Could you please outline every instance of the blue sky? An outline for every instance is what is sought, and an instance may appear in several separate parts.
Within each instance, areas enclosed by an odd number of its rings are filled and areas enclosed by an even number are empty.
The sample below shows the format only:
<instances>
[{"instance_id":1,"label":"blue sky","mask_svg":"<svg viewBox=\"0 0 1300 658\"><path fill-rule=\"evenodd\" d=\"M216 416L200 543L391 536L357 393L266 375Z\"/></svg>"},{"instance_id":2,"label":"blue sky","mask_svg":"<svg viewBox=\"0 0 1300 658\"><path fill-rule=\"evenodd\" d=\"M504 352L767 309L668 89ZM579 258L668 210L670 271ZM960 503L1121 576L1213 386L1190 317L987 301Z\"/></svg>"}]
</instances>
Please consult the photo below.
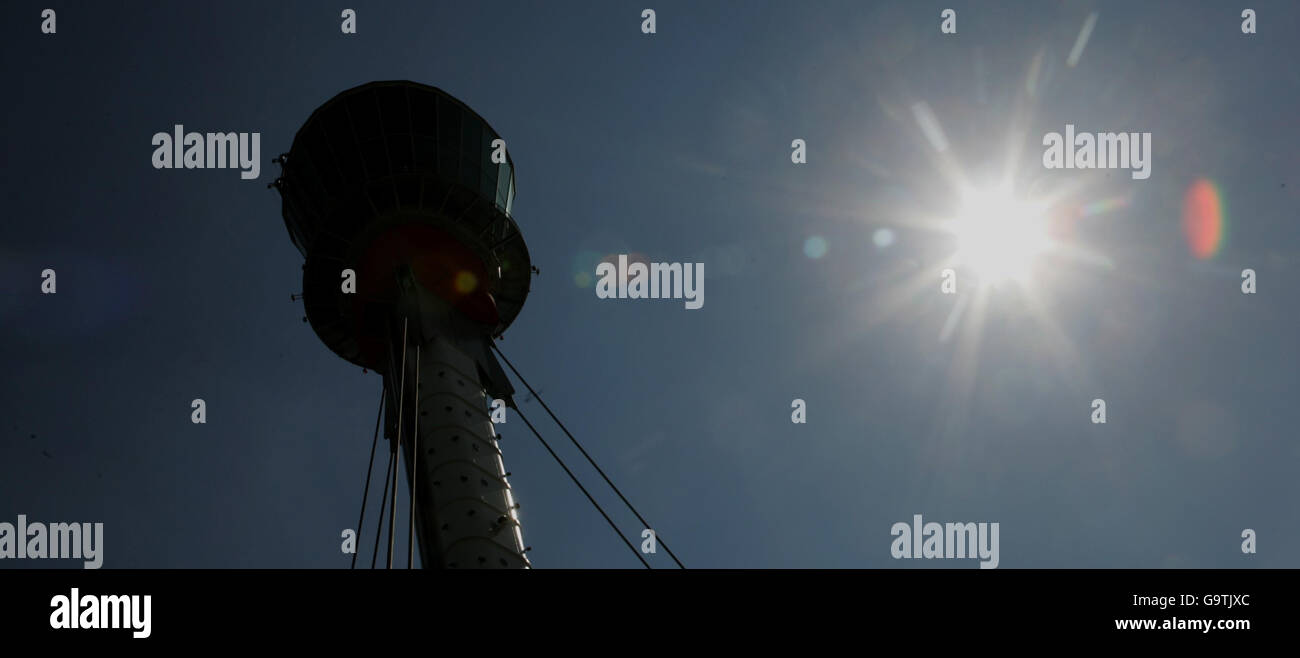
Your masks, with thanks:
<instances>
[{"instance_id":1,"label":"blue sky","mask_svg":"<svg viewBox=\"0 0 1300 658\"><path fill-rule=\"evenodd\" d=\"M376 79L409 79L437 86L465 101L506 138L518 175L514 213L540 270L525 308L500 345L689 567L974 568L972 561L893 561L890 525L912 519L1000 522L1001 567L1298 567L1297 500L1300 274L1297 6L1257 1L1258 34L1242 35L1238 8L1215 2L818 2L655 2L657 34L640 33L642 3L348 3L358 15L358 35L341 35L339 8L317 2L61 4L56 35L39 34L40 4L15 8L4 25L6 221L0 222L0 357L10 370L1 387L0 519L105 522L105 567L346 567L338 533L355 525L380 382L331 354L300 319L300 257L283 227L271 164L313 109L340 91ZM991 180L1015 164L1024 194L1071 191L1062 208L1122 197L1126 204L1073 222L1070 242L1109 261L1109 268L1044 257L1034 278L1040 314L1013 288L992 291L980 326L964 315L953 340L938 339L957 301L939 292L939 264L955 249L952 237L918 228L922 219L952 212L957 194L939 167L946 157L973 181ZM498 428L535 567L636 567L635 560L517 419ZM687 311L679 300L602 300L574 277L614 253L639 253L654 261L705 263L705 306ZM1041 137L1070 123L1091 131L1152 132L1152 178L1132 181L1126 172L1043 170ZM245 182L232 170L153 170L150 137L179 123L189 130L261 132L262 178ZM1193 258L1179 226L1184 193L1201 177L1215 182L1227 206L1228 238L1213 259ZM951 146L939 157L909 110L922 101L932 109ZM1093 10L1100 16L1080 62L1065 64L1081 25ZM572 449L562 455L613 510L616 503ZM520 406L557 447L566 444L534 401ZM39 272L58 271L58 294L39 294ZM957 10L957 35L939 34L942 8ZM1241 269L1257 270L1258 294L1240 293ZM208 424L190 423L191 399L207 400ZM808 424L790 423L791 399L807 400ZM1107 400L1108 423L1089 422L1091 399ZM807 140L808 164L790 163L793 138ZM1257 530L1258 554L1241 554L1242 529ZM803 253L811 236L827 241L821 259ZM630 539L641 533L631 513L616 513ZM887 249L872 244L881 227L897 236Z\"/></svg>"}]
</instances>

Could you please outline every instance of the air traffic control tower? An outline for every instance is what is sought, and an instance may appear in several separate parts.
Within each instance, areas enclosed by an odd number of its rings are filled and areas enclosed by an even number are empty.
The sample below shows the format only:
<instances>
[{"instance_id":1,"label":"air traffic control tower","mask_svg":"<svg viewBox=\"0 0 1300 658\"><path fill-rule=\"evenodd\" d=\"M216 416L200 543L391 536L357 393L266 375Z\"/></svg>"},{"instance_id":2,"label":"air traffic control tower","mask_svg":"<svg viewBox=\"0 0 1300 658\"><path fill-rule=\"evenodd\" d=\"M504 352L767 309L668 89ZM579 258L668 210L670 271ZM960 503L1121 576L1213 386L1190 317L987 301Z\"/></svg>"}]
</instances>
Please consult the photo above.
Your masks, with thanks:
<instances>
[{"instance_id":1,"label":"air traffic control tower","mask_svg":"<svg viewBox=\"0 0 1300 658\"><path fill-rule=\"evenodd\" d=\"M304 256L302 294L307 320L322 342L344 360L383 374L386 393L384 429L391 449L401 451L414 492L413 522L425 568L528 568L518 516L489 413L490 399L502 399L513 407L512 388L489 346L519 314L528 294L532 270L528 250L511 212L515 191L514 168L507 151L503 163L492 162L498 134L468 106L438 88L408 81L380 81L345 90L315 110L297 133L274 184L282 198L282 214L291 239ZM346 290L349 271L354 275L355 291ZM397 477L393 477L392 500L395 511Z\"/></svg>"}]
</instances>

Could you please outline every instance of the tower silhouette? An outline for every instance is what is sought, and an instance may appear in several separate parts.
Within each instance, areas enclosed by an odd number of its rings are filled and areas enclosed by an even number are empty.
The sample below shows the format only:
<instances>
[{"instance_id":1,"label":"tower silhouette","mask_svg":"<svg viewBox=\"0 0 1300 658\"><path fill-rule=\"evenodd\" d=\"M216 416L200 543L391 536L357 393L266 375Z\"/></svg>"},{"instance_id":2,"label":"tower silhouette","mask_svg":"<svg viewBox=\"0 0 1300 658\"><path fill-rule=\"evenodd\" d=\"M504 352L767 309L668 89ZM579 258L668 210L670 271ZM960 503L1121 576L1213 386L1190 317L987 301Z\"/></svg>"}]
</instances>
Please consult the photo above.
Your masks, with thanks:
<instances>
[{"instance_id":1,"label":"tower silhouette","mask_svg":"<svg viewBox=\"0 0 1300 658\"><path fill-rule=\"evenodd\" d=\"M310 325L322 341L341 358L384 375L386 435L391 450L401 450L414 494L412 520L425 568L519 568L528 566L515 504L490 415L490 400L499 399L513 408L513 389L489 346L517 317L528 294L532 270L528 250L511 212L515 194L514 167L497 134L473 109L439 89L410 81L378 81L345 90L315 110L296 134L290 151L279 159L283 173L273 184L282 197L282 214L293 243L304 254L302 299ZM392 498L394 516L397 482L394 458ZM394 518L389 516L390 564ZM493 153L504 154L504 162L494 162Z\"/></svg>"}]
</instances>

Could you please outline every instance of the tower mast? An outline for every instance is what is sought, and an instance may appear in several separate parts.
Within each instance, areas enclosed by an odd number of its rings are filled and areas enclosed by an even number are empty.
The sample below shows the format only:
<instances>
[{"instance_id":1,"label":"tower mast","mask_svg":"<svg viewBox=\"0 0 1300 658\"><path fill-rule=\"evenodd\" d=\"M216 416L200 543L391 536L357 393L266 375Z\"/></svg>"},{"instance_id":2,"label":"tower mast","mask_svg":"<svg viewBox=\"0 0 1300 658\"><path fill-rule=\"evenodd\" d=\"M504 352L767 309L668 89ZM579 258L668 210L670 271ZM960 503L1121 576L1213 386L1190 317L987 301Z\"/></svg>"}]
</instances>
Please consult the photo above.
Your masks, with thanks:
<instances>
[{"instance_id":1,"label":"tower mast","mask_svg":"<svg viewBox=\"0 0 1300 658\"><path fill-rule=\"evenodd\" d=\"M513 163L495 131L470 108L438 88L407 81L371 82L341 93L317 109L298 132L274 184L282 196L282 214L293 242L305 256L302 295L309 322L320 339L341 358L383 374L389 395L384 431L392 449L401 449L414 498L411 520L425 568L528 568L517 512L488 408L492 399L513 407L513 389L489 347L520 312L529 291L531 265L528 250L511 213L515 191Z\"/></svg>"}]
</instances>

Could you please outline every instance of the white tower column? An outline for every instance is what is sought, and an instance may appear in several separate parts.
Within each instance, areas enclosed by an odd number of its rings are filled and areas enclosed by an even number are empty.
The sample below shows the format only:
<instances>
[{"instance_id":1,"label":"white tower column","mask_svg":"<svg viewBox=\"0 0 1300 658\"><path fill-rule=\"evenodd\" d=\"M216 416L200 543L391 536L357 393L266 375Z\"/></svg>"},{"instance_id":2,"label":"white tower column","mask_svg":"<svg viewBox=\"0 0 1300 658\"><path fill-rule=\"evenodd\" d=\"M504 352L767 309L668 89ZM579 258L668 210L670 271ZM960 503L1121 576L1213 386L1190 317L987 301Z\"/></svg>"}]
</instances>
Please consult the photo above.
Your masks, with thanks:
<instances>
[{"instance_id":1,"label":"white tower column","mask_svg":"<svg viewBox=\"0 0 1300 658\"><path fill-rule=\"evenodd\" d=\"M489 409L490 404L473 359L439 335L420 345L418 408L418 442L411 441L409 432L402 433L408 480L416 464L416 524L422 560L427 567L466 568L528 568L518 516ZM415 371L414 356L408 352L407 373ZM415 383L407 381L408 391Z\"/></svg>"},{"instance_id":2,"label":"white tower column","mask_svg":"<svg viewBox=\"0 0 1300 658\"><path fill-rule=\"evenodd\" d=\"M461 314L407 277L400 277L405 292L397 305L398 313L408 319L405 368L401 364L400 332L395 335L395 373L405 372L405 384L399 387L390 379L390 391L404 393L401 444L409 483L415 482L415 527L422 563L427 568L529 568L517 508L507 477L497 436L490 415L490 401L482 373L500 371L488 348L489 338L474 330ZM389 437L394 431L398 413L390 408Z\"/></svg>"}]
</instances>

